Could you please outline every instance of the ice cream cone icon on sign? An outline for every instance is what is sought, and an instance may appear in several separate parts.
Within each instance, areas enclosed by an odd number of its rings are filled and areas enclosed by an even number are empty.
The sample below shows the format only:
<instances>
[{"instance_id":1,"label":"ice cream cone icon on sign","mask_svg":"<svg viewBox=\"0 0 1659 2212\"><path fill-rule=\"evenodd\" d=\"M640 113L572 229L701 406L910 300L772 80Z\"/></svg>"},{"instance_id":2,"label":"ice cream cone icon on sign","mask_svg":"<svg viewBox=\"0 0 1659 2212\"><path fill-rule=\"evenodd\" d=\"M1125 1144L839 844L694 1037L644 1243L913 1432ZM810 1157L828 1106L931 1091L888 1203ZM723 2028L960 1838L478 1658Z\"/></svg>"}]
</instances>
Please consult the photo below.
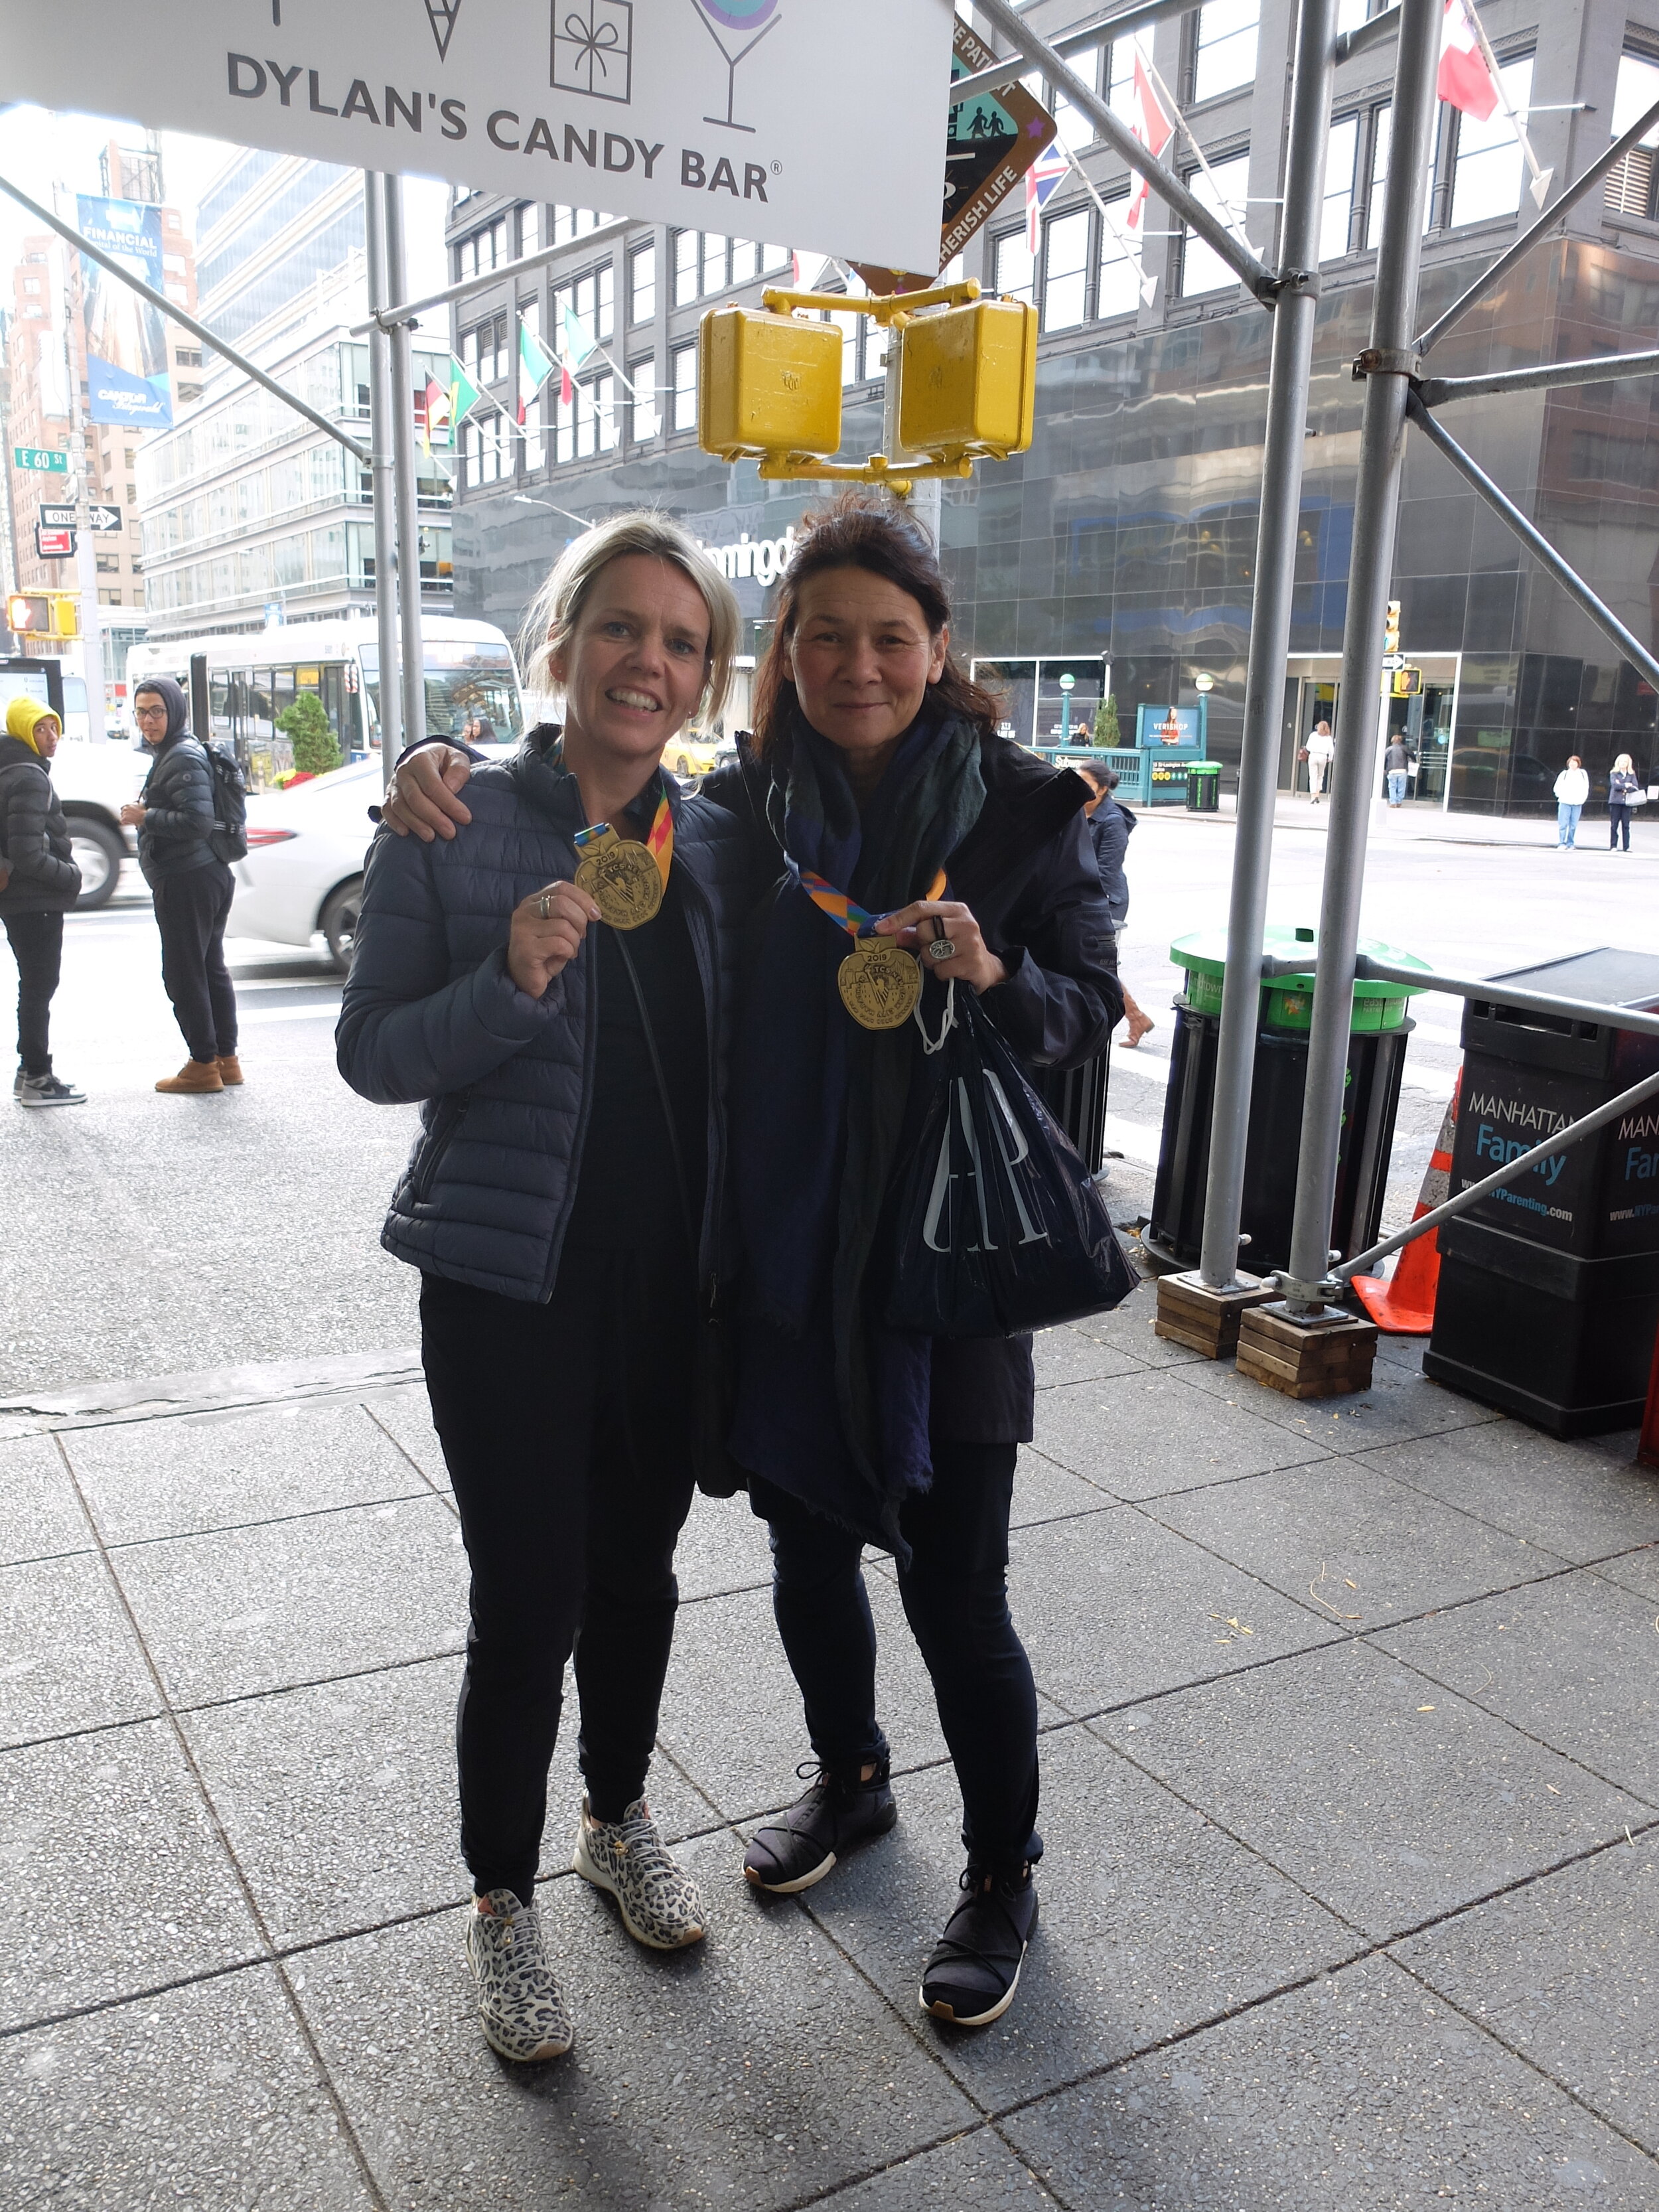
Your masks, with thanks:
<instances>
[{"instance_id":1,"label":"ice cream cone icon on sign","mask_svg":"<svg viewBox=\"0 0 1659 2212\"><path fill-rule=\"evenodd\" d=\"M453 35L462 0L424 0L426 11L434 35L441 61L447 59L447 48Z\"/></svg>"},{"instance_id":2,"label":"ice cream cone icon on sign","mask_svg":"<svg viewBox=\"0 0 1659 2212\"><path fill-rule=\"evenodd\" d=\"M703 121L753 134L754 126L736 122L733 113L736 68L781 19L777 13L778 0L690 0L720 51L728 70L728 109L725 118L706 115ZM719 26L745 39L734 55L728 48Z\"/></svg>"}]
</instances>

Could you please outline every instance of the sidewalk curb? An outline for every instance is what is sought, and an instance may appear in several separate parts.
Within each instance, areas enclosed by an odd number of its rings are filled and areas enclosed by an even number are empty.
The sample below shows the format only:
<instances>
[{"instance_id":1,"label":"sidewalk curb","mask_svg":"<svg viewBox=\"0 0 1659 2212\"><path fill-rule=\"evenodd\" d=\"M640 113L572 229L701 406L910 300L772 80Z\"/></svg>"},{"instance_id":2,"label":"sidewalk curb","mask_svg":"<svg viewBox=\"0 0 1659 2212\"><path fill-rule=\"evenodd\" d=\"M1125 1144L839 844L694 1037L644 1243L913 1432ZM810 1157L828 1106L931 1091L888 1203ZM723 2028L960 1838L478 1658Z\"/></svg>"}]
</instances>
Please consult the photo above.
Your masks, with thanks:
<instances>
[{"instance_id":1,"label":"sidewalk curb","mask_svg":"<svg viewBox=\"0 0 1659 2212\"><path fill-rule=\"evenodd\" d=\"M103 1381L0 1400L0 1441L67 1430L234 1409L406 1384L422 1378L418 1352L412 1348L326 1357L312 1360L248 1363L127 1381Z\"/></svg>"}]
</instances>

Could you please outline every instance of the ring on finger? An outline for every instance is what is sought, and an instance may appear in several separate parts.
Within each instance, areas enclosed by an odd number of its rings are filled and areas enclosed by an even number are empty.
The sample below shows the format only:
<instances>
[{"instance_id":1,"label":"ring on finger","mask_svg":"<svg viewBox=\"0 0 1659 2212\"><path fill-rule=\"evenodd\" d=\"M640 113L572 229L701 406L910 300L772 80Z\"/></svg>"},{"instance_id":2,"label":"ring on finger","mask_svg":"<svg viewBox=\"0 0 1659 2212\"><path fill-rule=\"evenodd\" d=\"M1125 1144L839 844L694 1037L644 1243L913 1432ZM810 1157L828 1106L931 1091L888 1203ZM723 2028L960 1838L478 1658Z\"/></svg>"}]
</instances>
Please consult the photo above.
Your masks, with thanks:
<instances>
[{"instance_id":1,"label":"ring on finger","mask_svg":"<svg viewBox=\"0 0 1659 2212\"><path fill-rule=\"evenodd\" d=\"M936 935L929 943L927 948L928 957L936 962L942 962L955 957L957 950L954 941L948 936Z\"/></svg>"},{"instance_id":2,"label":"ring on finger","mask_svg":"<svg viewBox=\"0 0 1659 2212\"><path fill-rule=\"evenodd\" d=\"M550 892L544 891L538 896L538 909L540 919L545 921L550 919Z\"/></svg>"}]
</instances>

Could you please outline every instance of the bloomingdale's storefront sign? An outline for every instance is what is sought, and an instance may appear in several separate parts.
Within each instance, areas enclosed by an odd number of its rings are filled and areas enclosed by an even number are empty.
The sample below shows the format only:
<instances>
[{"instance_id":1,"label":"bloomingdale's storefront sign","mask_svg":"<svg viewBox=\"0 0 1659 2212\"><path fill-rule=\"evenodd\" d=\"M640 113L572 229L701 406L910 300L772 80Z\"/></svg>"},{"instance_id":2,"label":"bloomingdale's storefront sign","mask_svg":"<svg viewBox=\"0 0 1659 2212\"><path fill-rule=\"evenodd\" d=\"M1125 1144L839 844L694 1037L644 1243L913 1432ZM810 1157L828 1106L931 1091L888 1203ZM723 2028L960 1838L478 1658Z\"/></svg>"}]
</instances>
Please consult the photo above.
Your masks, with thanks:
<instances>
[{"instance_id":1,"label":"bloomingdale's storefront sign","mask_svg":"<svg viewBox=\"0 0 1659 2212\"><path fill-rule=\"evenodd\" d=\"M8 98L100 113L363 168L438 175L483 189L900 266L930 268L936 259L953 10L950 0L0 0L0 36Z\"/></svg>"}]
</instances>

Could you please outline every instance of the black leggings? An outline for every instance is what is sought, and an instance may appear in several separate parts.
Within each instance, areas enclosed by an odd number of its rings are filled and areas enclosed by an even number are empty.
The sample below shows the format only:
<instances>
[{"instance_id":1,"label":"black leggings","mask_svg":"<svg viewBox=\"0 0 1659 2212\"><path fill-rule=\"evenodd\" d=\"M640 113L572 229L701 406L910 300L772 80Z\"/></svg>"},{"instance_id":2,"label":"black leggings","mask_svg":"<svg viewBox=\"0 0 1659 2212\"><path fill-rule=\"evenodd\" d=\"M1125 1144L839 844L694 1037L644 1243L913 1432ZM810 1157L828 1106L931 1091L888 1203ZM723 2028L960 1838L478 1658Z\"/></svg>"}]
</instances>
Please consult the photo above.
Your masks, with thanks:
<instances>
[{"instance_id":1,"label":"black leggings","mask_svg":"<svg viewBox=\"0 0 1659 2212\"><path fill-rule=\"evenodd\" d=\"M49 1044L49 1011L60 976L64 921L62 912L19 914L4 916L4 926L19 971L17 1054L25 1075L39 1077L52 1073L52 1060Z\"/></svg>"},{"instance_id":2,"label":"black leggings","mask_svg":"<svg viewBox=\"0 0 1659 2212\"><path fill-rule=\"evenodd\" d=\"M970 1856L985 1864L1006 1865L1041 1856L1042 1839L1034 1832L1038 1799L1036 1699L1030 1663L1010 1616L1005 1585L1016 1445L935 1443L933 1488L904 1507L901 1526L912 1548L911 1565L899 1572L901 1601L933 1681L941 1725L955 1765L964 1807L963 1843ZM884 1758L888 1748L875 1708L875 1632L860 1565L861 1540L809 1510L781 1488L756 1476L750 1482L751 1505L769 1522L774 1559L774 1606L779 1630L804 1700L811 1747L820 1762L839 1769Z\"/></svg>"},{"instance_id":3,"label":"black leggings","mask_svg":"<svg viewBox=\"0 0 1659 2212\"><path fill-rule=\"evenodd\" d=\"M1623 849L1630 849L1630 832L1632 809L1627 804L1610 801L1608 808L1610 825L1610 848L1618 848L1622 832Z\"/></svg>"},{"instance_id":4,"label":"black leggings","mask_svg":"<svg viewBox=\"0 0 1659 2212\"><path fill-rule=\"evenodd\" d=\"M574 1648L581 1717L580 1761L596 1817L613 1820L643 1792L678 1601L672 1553L693 1495L690 1441L696 1298L690 1261L647 1249L567 1253L550 1304L518 1300L424 1274L421 1296L422 1357L433 1412L456 1496L471 1574L466 1666L457 1717L462 1850L478 1894L505 1887L526 1901L532 1895L546 1809L546 1780L562 1714L563 1668Z\"/></svg>"},{"instance_id":5,"label":"black leggings","mask_svg":"<svg viewBox=\"0 0 1659 2212\"><path fill-rule=\"evenodd\" d=\"M204 866L157 881L153 887L154 908L161 941L163 983L192 1060L207 1062L235 1054L238 1040L236 998L224 959L223 938L235 884L229 866L216 860Z\"/></svg>"}]
</instances>

